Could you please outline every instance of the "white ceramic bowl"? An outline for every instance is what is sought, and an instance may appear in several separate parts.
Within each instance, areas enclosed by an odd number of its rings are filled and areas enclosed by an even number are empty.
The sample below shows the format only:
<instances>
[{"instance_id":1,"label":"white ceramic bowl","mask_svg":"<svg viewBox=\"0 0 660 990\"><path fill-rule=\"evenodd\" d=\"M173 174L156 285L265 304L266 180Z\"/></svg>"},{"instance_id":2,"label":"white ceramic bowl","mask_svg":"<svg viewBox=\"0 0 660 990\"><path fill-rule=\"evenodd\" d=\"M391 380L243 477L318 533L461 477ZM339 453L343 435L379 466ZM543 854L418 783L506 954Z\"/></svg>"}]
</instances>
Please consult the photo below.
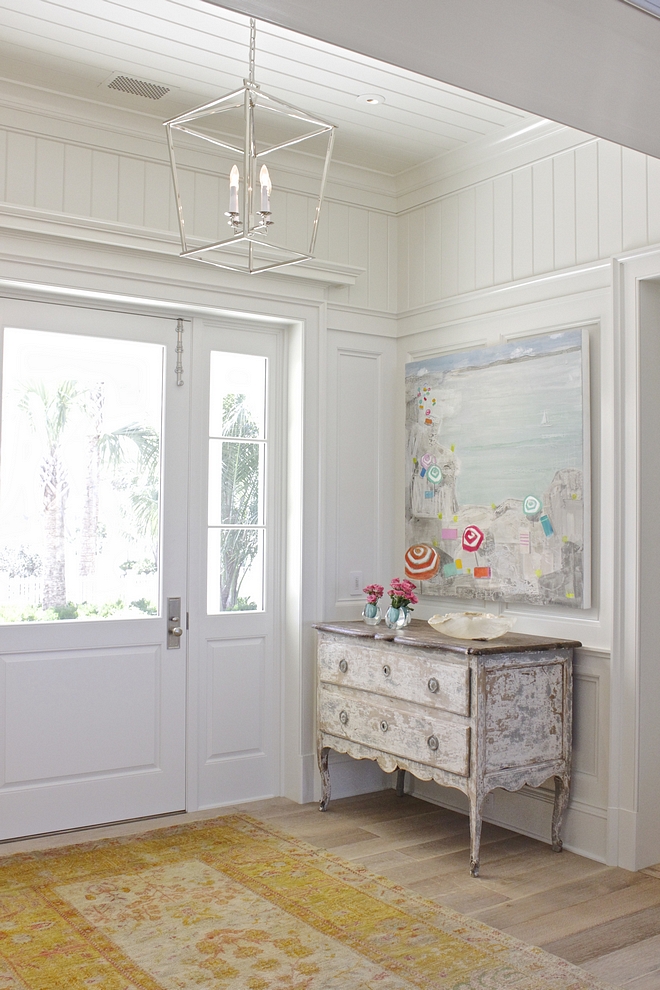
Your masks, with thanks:
<instances>
[{"instance_id":1,"label":"white ceramic bowl","mask_svg":"<svg viewBox=\"0 0 660 990\"><path fill-rule=\"evenodd\" d=\"M435 615L428 620L429 624L437 631L449 637L463 639L490 640L498 638L511 630L515 623L515 618L487 613L463 612L461 613L450 613L443 615Z\"/></svg>"}]
</instances>

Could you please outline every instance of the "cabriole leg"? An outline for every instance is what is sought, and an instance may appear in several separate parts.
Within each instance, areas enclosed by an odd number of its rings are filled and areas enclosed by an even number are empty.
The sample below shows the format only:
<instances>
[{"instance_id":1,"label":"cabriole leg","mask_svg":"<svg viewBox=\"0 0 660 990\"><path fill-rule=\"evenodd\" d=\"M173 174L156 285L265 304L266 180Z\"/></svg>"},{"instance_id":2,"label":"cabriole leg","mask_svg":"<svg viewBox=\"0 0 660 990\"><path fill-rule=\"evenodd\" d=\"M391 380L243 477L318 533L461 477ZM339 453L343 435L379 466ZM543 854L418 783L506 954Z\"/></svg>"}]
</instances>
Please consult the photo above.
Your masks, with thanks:
<instances>
[{"instance_id":1,"label":"cabriole leg","mask_svg":"<svg viewBox=\"0 0 660 990\"><path fill-rule=\"evenodd\" d=\"M470 836L471 840L470 851L470 875L474 877L479 877L480 855L480 845L482 825L482 819L481 815L482 807L482 800L476 797L470 797Z\"/></svg>"},{"instance_id":2,"label":"cabriole leg","mask_svg":"<svg viewBox=\"0 0 660 990\"><path fill-rule=\"evenodd\" d=\"M567 777L555 776L555 795L552 822L552 849L556 852L561 852L563 847L563 843L560 836L564 813L567 807L569 797L570 779Z\"/></svg>"},{"instance_id":3,"label":"cabriole leg","mask_svg":"<svg viewBox=\"0 0 660 990\"><path fill-rule=\"evenodd\" d=\"M397 771L396 792L398 797L402 797L405 792L405 770L399 768Z\"/></svg>"},{"instance_id":4,"label":"cabriole leg","mask_svg":"<svg viewBox=\"0 0 660 990\"><path fill-rule=\"evenodd\" d=\"M318 809L323 813L327 810L331 794L330 777L328 765L328 761L330 749L327 747L320 747L318 751L318 763L322 781L322 798Z\"/></svg>"}]
</instances>

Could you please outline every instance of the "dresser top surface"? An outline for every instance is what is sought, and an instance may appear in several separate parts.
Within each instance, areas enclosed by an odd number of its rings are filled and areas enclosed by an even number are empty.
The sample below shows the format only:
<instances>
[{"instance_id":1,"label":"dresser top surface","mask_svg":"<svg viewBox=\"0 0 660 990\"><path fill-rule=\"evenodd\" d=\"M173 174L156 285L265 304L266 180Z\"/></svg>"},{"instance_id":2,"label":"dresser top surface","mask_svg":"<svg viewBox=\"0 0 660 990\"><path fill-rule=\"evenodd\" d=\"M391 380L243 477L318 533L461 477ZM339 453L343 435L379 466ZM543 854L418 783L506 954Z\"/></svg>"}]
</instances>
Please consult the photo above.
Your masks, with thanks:
<instances>
[{"instance_id":1,"label":"dresser top surface","mask_svg":"<svg viewBox=\"0 0 660 990\"><path fill-rule=\"evenodd\" d=\"M384 625L370 626L360 620L355 621L315 623L314 628L321 632L325 632L357 638L365 638L380 641L388 641L409 646L432 649L437 648L464 655L489 655L501 653L541 651L563 648L576 648L582 645L579 641L514 633L508 633L491 641L457 639L443 635L435 630L424 620L415 619L403 630L391 630Z\"/></svg>"}]
</instances>

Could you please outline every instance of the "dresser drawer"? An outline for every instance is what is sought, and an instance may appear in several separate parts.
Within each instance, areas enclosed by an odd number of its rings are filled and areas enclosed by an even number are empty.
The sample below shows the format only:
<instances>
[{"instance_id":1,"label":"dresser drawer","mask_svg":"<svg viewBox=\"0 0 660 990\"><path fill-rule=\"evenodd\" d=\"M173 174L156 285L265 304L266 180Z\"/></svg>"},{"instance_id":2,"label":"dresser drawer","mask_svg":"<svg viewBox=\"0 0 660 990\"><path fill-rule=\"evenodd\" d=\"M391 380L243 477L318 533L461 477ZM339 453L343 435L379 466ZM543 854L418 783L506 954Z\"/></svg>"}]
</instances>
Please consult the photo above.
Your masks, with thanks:
<instances>
[{"instance_id":1,"label":"dresser drawer","mask_svg":"<svg viewBox=\"0 0 660 990\"><path fill-rule=\"evenodd\" d=\"M381 647L376 649L344 640L324 640L318 645L319 677L321 681L355 688L467 716L470 712L470 672L467 665L428 657L422 653L397 651Z\"/></svg>"},{"instance_id":2,"label":"dresser drawer","mask_svg":"<svg viewBox=\"0 0 660 990\"><path fill-rule=\"evenodd\" d=\"M393 755L447 771L465 777L469 776L470 754L470 727L439 712L426 711L410 712L398 708L379 695L338 690L330 685L322 684L319 693L318 723L322 732L353 741Z\"/></svg>"}]
</instances>

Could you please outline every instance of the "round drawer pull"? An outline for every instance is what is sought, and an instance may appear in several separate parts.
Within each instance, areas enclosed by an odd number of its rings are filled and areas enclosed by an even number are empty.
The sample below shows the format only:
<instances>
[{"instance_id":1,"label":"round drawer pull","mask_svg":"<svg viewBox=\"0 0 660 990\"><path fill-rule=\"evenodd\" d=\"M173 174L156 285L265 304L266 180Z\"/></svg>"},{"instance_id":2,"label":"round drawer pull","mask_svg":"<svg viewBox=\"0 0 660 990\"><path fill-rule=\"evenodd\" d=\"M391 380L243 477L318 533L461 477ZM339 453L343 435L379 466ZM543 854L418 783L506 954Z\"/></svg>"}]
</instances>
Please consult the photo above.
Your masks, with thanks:
<instances>
[{"instance_id":1,"label":"round drawer pull","mask_svg":"<svg viewBox=\"0 0 660 990\"><path fill-rule=\"evenodd\" d=\"M435 677L431 677L428 682L428 687L429 691L433 693L437 693L439 689L439 682Z\"/></svg>"},{"instance_id":2,"label":"round drawer pull","mask_svg":"<svg viewBox=\"0 0 660 990\"><path fill-rule=\"evenodd\" d=\"M339 663L339 668L342 673L346 673L348 669L348 664L346 660L342 659Z\"/></svg>"},{"instance_id":3,"label":"round drawer pull","mask_svg":"<svg viewBox=\"0 0 660 990\"><path fill-rule=\"evenodd\" d=\"M342 724L345 725L348 723L348 713L344 710L342 710L339 714L339 719Z\"/></svg>"},{"instance_id":4,"label":"round drawer pull","mask_svg":"<svg viewBox=\"0 0 660 990\"><path fill-rule=\"evenodd\" d=\"M383 720L380 723L380 728L382 732L387 732L389 727L387 721Z\"/></svg>"},{"instance_id":5,"label":"round drawer pull","mask_svg":"<svg viewBox=\"0 0 660 990\"><path fill-rule=\"evenodd\" d=\"M438 750L439 746L439 741L435 735L431 735L427 740L428 747L434 752Z\"/></svg>"},{"instance_id":6,"label":"round drawer pull","mask_svg":"<svg viewBox=\"0 0 660 990\"><path fill-rule=\"evenodd\" d=\"M389 677L391 674L391 668L388 664L384 664L382 669L385 677Z\"/></svg>"}]
</instances>

